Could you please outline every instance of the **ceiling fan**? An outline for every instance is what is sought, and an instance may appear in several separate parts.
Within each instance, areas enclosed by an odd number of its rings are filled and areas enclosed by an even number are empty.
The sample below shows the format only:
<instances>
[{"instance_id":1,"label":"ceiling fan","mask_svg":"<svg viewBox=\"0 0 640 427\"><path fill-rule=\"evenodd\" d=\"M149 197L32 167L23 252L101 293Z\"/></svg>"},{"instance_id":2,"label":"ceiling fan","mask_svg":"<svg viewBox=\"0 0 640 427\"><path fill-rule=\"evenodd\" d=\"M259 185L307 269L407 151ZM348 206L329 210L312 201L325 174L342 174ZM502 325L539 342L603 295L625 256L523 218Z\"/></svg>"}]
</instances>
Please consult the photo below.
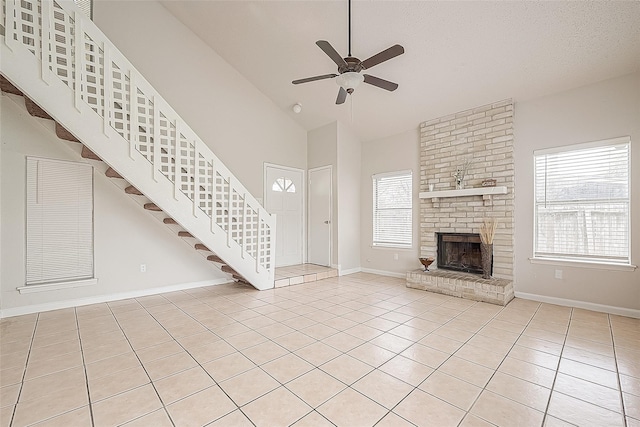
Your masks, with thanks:
<instances>
[{"instance_id":1,"label":"ceiling fan","mask_svg":"<svg viewBox=\"0 0 640 427\"><path fill-rule=\"evenodd\" d=\"M340 87L336 101L336 105L344 103L348 94L352 94L356 87L363 82L370 84L389 91L393 91L398 88L398 84L367 74L362 74L361 72L404 53L404 48L398 44L394 45L361 62L358 58L352 56L351 51L351 0L349 0L348 52L348 56L344 58L334 49L328 41L322 40L317 41L316 44L335 62L338 67L338 74L333 73L295 80L291 83L298 84L337 77L336 82Z\"/></svg>"}]
</instances>

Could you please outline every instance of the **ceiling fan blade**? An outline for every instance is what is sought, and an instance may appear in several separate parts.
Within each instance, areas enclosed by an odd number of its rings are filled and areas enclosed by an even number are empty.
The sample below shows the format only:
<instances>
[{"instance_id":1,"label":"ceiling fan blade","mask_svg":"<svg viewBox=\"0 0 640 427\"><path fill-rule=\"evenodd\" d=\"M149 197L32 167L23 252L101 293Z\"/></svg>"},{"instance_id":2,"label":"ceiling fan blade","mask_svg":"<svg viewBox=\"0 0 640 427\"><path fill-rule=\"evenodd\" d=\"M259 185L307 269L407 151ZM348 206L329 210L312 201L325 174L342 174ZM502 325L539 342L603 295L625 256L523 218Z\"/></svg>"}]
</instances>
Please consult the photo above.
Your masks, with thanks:
<instances>
[{"instance_id":1,"label":"ceiling fan blade","mask_svg":"<svg viewBox=\"0 0 640 427\"><path fill-rule=\"evenodd\" d=\"M292 81L293 84L298 84L310 82L318 80L327 79L337 77L337 74L325 74L327 75L323 75L300 79Z\"/></svg>"},{"instance_id":2,"label":"ceiling fan blade","mask_svg":"<svg viewBox=\"0 0 640 427\"><path fill-rule=\"evenodd\" d=\"M340 87L339 92L337 97L336 102L337 105L342 104L345 102L347 96L347 92L344 88Z\"/></svg>"},{"instance_id":3,"label":"ceiling fan blade","mask_svg":"<svg viewBox=\"0 0 640 427\"><path fill-rule=\"evenodd\" d=\"M364 82L381 88L389 91L393 91L398 88L398 84L373 76L364 73Z\"/></svg>"},{"instance_id":4,"label":"ceiling fan blade","mask_svg":"<svg viewBox=\"0 0 640 427\"><path fill-rule=\"evenodd\" d=\"M331 45L328 41L320 40L315 43L338 65L338 67L344 66L342 67L347 67L347 63L345 61L335 49Z\"/></svg>"},{"instance_id":5,"label":"ceiling fan blade","mask_svg":"<svg viewBox=\"0 0 640 427\"><path fill-rule=\"evenodd\" d=\"M376 65L400 55L404 53L404 48L400 45L397 44L367 59L361 62L364 69L369 69Z\"/></svg>"}]
</instances>

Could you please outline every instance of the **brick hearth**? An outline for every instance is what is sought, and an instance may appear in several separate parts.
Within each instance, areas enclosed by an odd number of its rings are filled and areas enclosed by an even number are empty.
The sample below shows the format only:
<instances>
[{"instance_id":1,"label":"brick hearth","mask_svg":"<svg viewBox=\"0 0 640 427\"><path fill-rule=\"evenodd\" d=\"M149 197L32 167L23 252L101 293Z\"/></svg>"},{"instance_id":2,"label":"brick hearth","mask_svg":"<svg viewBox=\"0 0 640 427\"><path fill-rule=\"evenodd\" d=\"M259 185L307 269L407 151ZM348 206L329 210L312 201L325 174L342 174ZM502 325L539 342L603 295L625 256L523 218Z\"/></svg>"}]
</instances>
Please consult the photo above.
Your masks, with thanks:
<instances>
[{"instance_id":1,"label":"brick hearth","mask_svg":"<svg viewBox=\"0 0 640 427\"><path fill-rule=\"evenodd\" d=\"M513 282L511 280L494 278L488 279L483 279L479 276L474 274L439 270L425 272L419 269L407 272L406 277L406 287L454 296L477 301L487 302L504 306L514 298Z\"/></svg>"}]
</instances>

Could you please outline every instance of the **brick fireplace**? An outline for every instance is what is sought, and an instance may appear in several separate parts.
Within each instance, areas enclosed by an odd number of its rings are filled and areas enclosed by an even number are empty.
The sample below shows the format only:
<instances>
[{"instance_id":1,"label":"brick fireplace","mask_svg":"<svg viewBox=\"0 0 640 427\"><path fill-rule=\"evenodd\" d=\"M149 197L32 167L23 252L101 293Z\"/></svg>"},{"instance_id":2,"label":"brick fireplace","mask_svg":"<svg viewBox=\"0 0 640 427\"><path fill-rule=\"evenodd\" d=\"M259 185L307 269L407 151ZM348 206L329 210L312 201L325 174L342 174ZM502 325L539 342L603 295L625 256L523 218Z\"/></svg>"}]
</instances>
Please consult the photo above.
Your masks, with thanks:
<instances>
[{"instance_id":1,"label":"brick fireplace","mask_svg":"<svg viewBox=\"0 0 640 427\"><path fill-rule=\"evenodd\" d=\"M437 233L437 266L441 269L479 274L482 274L482 268L480 243L481 243L480 235L475 233Z\"/></svg>"},{"instance_id":2,"label":"brick fireplace","mask_svg":"<svg viewBox=\"0 0 640 427\"><path fill-rule=\"evenodd\" d=\"M420 147L420 257L435 257L436 261L429 272L414 271L407 274L407 286L502 304L506 304L513 296L514 236L514 216L513 100L506 100L449 115L422 123L420 127L421 138ZM460 264L461 268L456 271L445 270L446 254L439 253L438 237L449 233L460 236L477 235L484 218L497 218L498 226L493 247L493 278L485 280L480 277L481 270L464 267L470 259L476 260L473 247L469 246L470 252L458 252L450 257L448 264ZM454 174L465 163L469 163L463 189L457 189ZM495 180L495 187L482 188L482 181Z\"/></svg>"}]
</instances>

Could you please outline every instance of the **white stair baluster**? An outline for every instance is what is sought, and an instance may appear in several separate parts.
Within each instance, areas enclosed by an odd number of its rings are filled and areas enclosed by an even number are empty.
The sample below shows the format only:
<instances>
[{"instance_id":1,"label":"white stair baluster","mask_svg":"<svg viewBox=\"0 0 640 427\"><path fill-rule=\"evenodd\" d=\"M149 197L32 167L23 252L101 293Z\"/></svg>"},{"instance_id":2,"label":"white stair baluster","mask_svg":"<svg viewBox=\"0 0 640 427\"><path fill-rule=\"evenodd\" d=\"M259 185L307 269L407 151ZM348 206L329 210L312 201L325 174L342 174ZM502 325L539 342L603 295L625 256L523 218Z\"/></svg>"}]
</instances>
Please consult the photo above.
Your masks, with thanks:
<instances>
[{"instance_id":1,"label":"white stair baluster","mask_svg":"<svg viewBox=\"0 0 640 427\"><path fill-rule=\"evenodd\" d=\"M139 133L138 124L137 87L134 73L130 73L129 80L129 151L129 157L133 160L135 152L138 138L138 131Z\"/></svg>"},{"instance_id":2,"label":"white stair baluster","mask_svg":"<svg viewBox=\"0 0 640 427\"><path fill-rule=\"evenodd\" d=\"M74 62L76 81L74 97L74 102L75 108L79 111L81 111L80 106L82 99L82 92L84 89L84 74L85 62L83 53L84 51L84 33L82 27L82 21L80 12L75 11L74 14L75 38L75 60Z\"/></svg>"},{"instance_id":3,"label":"white stair baluster","mask_svg":"<svg viewBox=\"0 0 640 427\"><path fill-rule=\"evenodd\" d=\"M232 186L232 178L233 177L229 176L228 181L227 207L227 213L226 217L227 223L227 247L231 247L231 232L232 228L231 207L233 189Z\"/></svg>"},{"instance_id":4,"label":"white stair baluster","mask_svg":"<svg viewBox=\"0 0 640 427\"><path fill-rule=\"evenodd\" d=\"M112 89L112 75L111 64L112 66L110 51L109 47L103 42L103 84L102 88L103 92L103 133L108 137L108 129L110 126L110 119L112 115L113 108L113 104L111 100Z\"/></svg>"},{"instance_id":5,"label":"white stair baluster","mask_svg":"<svg viewBox=\"0 0 640 427\"><path fill-rule=\"evenodd\" d=\"M211 199L211 223L210 228L211 232L215 234L216 230L216 224L217 226L216 219L216 170L215 161L216 160L212 159L212 163L211 172L212 176Z\"/></svg>"},{"instance_id":6,"label":"white stair baluster","mask_svg":"<svg viewBox=\"0 0 640 427\"><path fill-rule=\"evenodd\" d=\"M193 216L196 217L198 216L199 199L200 189L199 179L200 173L199 163L200 151L198 146L197 141L194 141L194 166L193 183L194 187L193 194Z\"/></svg>"},{"instance_id":7,"label":"white stair baluster","mask_svg":"<svg viewBox=\"0 0 640 427\"><path fill-rule=\"evenodd\" d=\"M242 220L242 240L241 255L244 260L247 251L248 228L247 223L247 210L248 206L247 204L248 196L246 192L243 194L242 205L242 213L243 211Z\"/></svg>"},{"instance_id":8,"label":"white stair baluster","mask_svg":"<svg viewBox=\"0 0 640 427\"><path fill-rule=\"evenodd\" d=\"M6 0L5 28L5 45L13 52L13 46L15 42L14 38L16 33L15 30L16 21L15 17L16 1L18 0Z\"/></svg>"},{"instance_id":9,"label":"white stair baluster","mask_svg":"<svg viewBox=\"0 0 640 427\"><path fill-rule=\"evenodd\" d=\"M175 124L174 151L174 199L177 201L179 197L180 190L182 179L181 156L180 139L180 128L179 123L176 119Z\"/></svg>"},{"instance_id":10,"label":"white stair baluster","mask_svg":"<svg viewBox=\"0 0 640 427\"><path fill-rule=\"evenodd\" d=\"M44 0L41 3L42 40L41 59L41 77L44 82L48 84L50 83L51 74L50 70L51 56L52 26L51 26L53 14L53 5L50 1Z\"/></svg>"},{"instance_id":11,"label":"white stair baluster","mask_svg":"<svg viewBox=\"0 0 640 427\"><path fill-rule=\"evenodd\" d=\"M153 154L153 178L155 182L158 182L160 171L160 156L161 152L160 148L159 127L159 114L158 101L156 95L152 95L151 99L153 104L153 134L153 148L152 146Z\"/></svg>"}]
</instances>

